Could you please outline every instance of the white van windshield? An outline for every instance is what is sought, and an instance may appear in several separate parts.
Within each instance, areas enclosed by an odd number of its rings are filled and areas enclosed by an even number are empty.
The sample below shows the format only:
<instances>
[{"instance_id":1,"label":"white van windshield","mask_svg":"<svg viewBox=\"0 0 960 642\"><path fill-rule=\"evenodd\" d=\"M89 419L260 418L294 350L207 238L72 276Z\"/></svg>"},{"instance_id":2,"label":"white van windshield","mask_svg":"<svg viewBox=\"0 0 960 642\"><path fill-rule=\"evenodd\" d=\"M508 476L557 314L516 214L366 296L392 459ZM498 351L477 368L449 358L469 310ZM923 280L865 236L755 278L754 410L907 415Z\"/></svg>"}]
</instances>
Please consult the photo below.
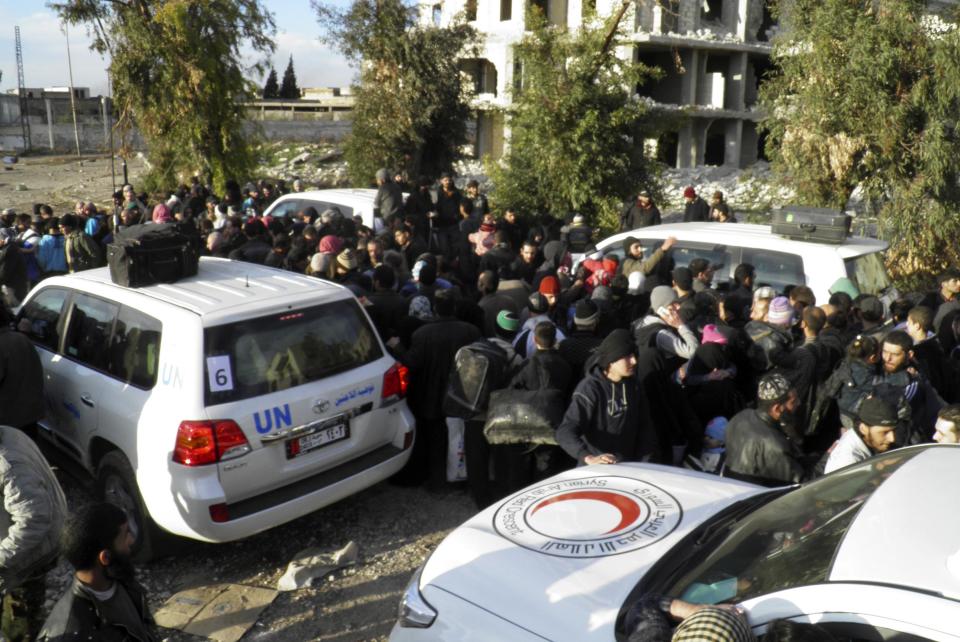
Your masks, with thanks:
<instances>
[{"instance_id":1,"label":"white van windshield","mask_svg":"<svg viewBox=\"0 0 960 642\"><path fill-rule=\"evenodd\" d=\"M856 284L858 289L862 294L881 295L890 287L891 282L887 273L880 252L845 259L845 266L848 277Z\"/></svg>"},{"instance_id":2,"label":"white van windshield","mask_svg":"<svg viewBox=\"0 0 960 642\"><path fill-rule=\"evenodd\" d=\"M212 405L245 399L290 388L325 378L363 365L379 359L383 354L375 333L355 299L347 299L299 310L290 311L204 329L205 382L206 404Z\"/></svg>"}]
</instances>

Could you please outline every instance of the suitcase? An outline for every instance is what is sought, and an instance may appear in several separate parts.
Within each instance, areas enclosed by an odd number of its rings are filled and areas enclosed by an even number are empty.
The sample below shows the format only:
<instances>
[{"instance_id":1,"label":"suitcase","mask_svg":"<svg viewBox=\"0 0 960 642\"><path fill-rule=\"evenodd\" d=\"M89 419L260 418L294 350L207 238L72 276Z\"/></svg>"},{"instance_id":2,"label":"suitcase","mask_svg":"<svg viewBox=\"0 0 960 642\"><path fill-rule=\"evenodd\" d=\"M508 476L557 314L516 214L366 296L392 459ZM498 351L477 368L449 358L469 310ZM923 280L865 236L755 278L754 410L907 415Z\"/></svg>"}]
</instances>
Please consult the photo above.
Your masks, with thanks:
<instances>
[{"instance_id":1,"label":"suitcase","mask_svg":"<svg viewBox=\"0 0 960 642\"><path fill-rule=\"evenodd\" d=\"M180 230L177 223L134 225L115 234L115 240L107 247L107 260L112 281L121 286L137 288L160 283L171 283L197 274L199 258L194 241Z\"/></svg>"},{"instance_id":2,"label":"suitcase","mask_svg":"<svg viewBox=\"0 0 960 642\"><path fill-rule=\"evenodd\" d=\"M772 233L791 239L814 242L837 244L841 243L849 236L851 227L852 217L834 209L794 206L790 206L774 210L772 217Z\"/></svg>"}]
</instances>

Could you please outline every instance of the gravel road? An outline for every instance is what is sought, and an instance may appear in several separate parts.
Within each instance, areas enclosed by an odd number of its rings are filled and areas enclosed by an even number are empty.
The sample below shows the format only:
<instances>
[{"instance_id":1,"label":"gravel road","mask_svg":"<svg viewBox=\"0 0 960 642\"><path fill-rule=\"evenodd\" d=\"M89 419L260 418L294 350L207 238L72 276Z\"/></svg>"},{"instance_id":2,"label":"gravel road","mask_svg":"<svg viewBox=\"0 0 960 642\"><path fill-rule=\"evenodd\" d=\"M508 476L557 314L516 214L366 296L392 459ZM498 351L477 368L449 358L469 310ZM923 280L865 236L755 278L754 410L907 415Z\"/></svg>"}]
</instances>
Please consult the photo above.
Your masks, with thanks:
<instances>
[{"instance_id":1,"label":"gravel road","mask_svg":"<svg viewBox=\"0 0 960 642\"><path fill-rule=\"evenodd\" d=\"M188 588L221 583L231 583L274 588L297 551L313 546L333 552L353 540L359 548L358 564L338 570L319 581L319 586L279 594L241 640L245 642L278 642L386 640L394 622L399 598L411 575L449 531L477 512L466 491L452 488L442 493L431 493L422 488L400 487L385 481L353 497L246 540L216 545L178 539L174 554L138 567L138 577L147 590L151 608L156 610L173 594ZM72 509L93 499L87 479L58 471ZM70 582L70 568L63 562L48 579L48 609ZM164 639L173 642L194 642L205 639L174 630L161 629Z\"/></svg>"}]
</instances>

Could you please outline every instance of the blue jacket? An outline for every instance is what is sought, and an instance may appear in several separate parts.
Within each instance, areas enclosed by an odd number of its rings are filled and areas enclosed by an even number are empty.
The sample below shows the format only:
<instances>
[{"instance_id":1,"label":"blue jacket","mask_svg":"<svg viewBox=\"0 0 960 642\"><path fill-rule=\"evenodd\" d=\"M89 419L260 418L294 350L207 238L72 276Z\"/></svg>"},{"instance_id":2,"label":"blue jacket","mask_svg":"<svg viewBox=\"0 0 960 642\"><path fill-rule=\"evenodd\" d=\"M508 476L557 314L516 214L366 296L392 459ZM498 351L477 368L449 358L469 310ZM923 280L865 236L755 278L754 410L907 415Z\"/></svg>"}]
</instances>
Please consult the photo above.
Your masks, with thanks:
<instances>
[{"instance_id":1,"label":"blue jacket","mask_svg":"<svg viewBox=\"0 0 960 642\"><path fill-rule=\"evenodd\" d=\"M57 272L68 272L65 250L65 237L62 235L52 235L46 234L40 240L36 255L40 268L43 273Z\"/></svg>"}]
</instances>

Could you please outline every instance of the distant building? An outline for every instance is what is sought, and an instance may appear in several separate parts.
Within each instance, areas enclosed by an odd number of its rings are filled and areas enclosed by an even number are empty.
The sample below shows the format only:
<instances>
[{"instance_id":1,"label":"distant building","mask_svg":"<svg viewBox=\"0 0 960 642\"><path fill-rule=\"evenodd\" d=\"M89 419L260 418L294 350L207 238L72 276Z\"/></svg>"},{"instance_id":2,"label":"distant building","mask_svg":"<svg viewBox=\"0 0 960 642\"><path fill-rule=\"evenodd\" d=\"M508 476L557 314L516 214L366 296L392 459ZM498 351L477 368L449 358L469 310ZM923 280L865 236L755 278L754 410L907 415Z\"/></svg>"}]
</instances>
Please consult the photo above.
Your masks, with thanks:
<instances>
[{"instance_id":1,"label":"distant building","mask_svg":"<svg viewBox=\"0 0 960 642\"><path fill-rule=\"evenodd\" d=\"M25 91L27 99L41 99L45 98L56 99L70 99L70 87L62 87L32 88L27 87ZM90 98L90 89L86 87L74 87L74 98L81 100ZM12 88L7 90L7 95L19 95L19 88Z\"/></svg>"},{"instance_id":2,"label":"distant building","mask_svg":"<svg viewBox=\"0 0 960 642\"><path fill-rule=\"evenodd\" d=\"M664 70L664 77L658 81L651 81L638 88L638 94L657 108L672 111L682 109L689 117L681 128L654 141L658 157L667 164L679 168L709 165L748 166L761 156L763 141L756 128L762 114L756 109L758 82L770 65L770 38L776 27L765 0L637 0L624 19L632 28L627 38L618 45L618 55ZM473 82L477 95L473 104L476 116L474 148L476 156L501 157L507 137L502 109L510 105L510 90L522 83L522 66L513 51L525 33L524 16L529 2L540 7L551 23L575 29L580 26L588 3L595 3L600 16L609 16L621 6L617 0L433 0L419 5L421 23L447 25L460 11L486 37L479 58L461 60L461 69Z\"/></svg>"}]
</instances>

